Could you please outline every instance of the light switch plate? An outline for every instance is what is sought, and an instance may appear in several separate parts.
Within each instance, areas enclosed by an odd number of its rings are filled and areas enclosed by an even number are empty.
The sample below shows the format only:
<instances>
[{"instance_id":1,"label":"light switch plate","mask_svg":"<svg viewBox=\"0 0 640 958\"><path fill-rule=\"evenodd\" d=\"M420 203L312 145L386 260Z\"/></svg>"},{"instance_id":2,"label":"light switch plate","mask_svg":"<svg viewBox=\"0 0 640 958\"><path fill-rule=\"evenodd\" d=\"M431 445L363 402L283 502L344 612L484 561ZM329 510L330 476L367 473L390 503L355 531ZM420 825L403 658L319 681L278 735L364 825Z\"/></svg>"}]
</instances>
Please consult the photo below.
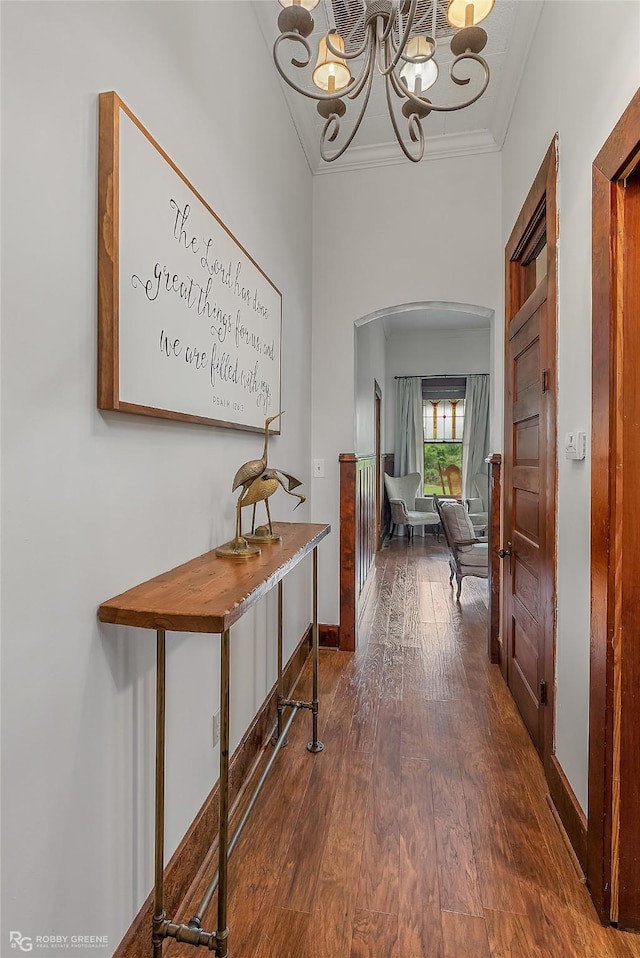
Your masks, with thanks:
<instances>
[{"instance_id":1,"label":"light switch plate","mask_svg":"<svg viewBox=\"0 0 640 958\"><path fill-rule=\"evenodd\" d=\"M584 460L586 453L586 432L582 431L572 431L565 434L565 458L575 460Z\"/></svg>"},{"instance_id":2,"label":"light switch plate","mask_svg":"<svg viewBox=\"0 0 640 958\"><path fill-rule=\"evenodd\" d=\"M325 459L313 459L313 478L325 478Z\"/></svg>"}]
</instances>

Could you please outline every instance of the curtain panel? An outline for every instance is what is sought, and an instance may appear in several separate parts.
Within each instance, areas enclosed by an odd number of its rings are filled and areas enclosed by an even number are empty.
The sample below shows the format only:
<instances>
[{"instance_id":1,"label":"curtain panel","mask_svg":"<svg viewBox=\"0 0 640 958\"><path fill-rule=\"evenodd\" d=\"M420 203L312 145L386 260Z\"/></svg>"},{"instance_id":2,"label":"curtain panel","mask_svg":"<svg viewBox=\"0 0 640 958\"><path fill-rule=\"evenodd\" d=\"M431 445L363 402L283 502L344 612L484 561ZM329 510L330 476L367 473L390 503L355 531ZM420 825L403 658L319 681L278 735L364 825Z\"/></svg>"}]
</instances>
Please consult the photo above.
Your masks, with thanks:
<instances>
[{"instance_id":1,"label":"curtain panel","mask_svg":"<svg viewBox=\"0 0 640 958\"><path fill-rule=\"evenodd\" d=\"M485 460L489 453L489 417L490 387L488 374L467 376L462 458L463 468L463 496L467 498L477 496L473 478L479 473L487 474Z\"/></svg>"},{"instance_id":2,"label":"curtain panel","mask_svg":"<svg viewBox=\"0 0 640 958\"><path fill-rule=\"evenodd\" d=\"M418 472L421 476L420 495L424 486L424 445L422 391L422 377L405 377L396 379L396 408L394 465L396 477Z\"/></svg>"}]
</instances>

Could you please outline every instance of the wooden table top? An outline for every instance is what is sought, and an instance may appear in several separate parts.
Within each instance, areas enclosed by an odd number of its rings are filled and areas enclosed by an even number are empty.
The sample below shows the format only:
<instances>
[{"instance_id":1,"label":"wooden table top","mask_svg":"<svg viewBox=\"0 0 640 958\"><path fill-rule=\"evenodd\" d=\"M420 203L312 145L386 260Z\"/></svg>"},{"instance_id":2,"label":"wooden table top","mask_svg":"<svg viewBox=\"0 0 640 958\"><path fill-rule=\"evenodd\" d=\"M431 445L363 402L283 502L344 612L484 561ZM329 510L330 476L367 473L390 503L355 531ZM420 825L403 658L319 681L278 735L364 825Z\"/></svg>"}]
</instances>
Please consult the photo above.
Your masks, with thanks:
<instances>
[{"instance_id":1,"label":"wooden table top","mask_svg":"<svg viewBox=\"0 0 640 958\"><path fill-rule=\"evenodd\" d=\"M273 529L284 537L279 543L263 546L261 555L244 560L227 559L216 556L215 551L208 552L102 603L97 611L100 621L144 628L174 631L219 633L227 629L276 584L330 532L330 526L322 523L273 523Z\"/></svg>"}]
</instances>

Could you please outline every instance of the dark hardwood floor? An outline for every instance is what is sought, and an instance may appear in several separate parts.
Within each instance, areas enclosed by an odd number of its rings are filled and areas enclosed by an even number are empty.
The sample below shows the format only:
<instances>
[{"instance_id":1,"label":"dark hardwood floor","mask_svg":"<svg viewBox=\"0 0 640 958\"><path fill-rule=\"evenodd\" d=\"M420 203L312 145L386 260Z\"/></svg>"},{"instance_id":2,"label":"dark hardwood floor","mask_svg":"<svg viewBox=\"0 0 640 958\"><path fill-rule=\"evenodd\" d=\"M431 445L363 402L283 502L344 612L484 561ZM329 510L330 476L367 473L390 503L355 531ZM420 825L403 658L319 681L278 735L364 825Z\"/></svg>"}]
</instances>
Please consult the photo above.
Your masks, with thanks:
<instances>
[{"instance_id":1,"label":"dark hardwood floor","mask_svg":"<svg viewBox=\"0 0 640 958\"><path fill-rule=\"evenodd\" d=\"M449 584L445 548L431 539L417 539L409 546L398 540L378 554L357 652L321 651L320 712L324 752L314 756L304 749L309 738L308 715L298 715L287 748L281 752L230 864L230 958L627 958L640 955L640 937L602 928L551 811L540 763L498 670L486 659L487 582L465 577L459 605ZM166 950L172 958L194 958L195 949L172 942ZM188 920L208 880L204 878L180 914ZM296 695L309 696L310 674L306 668ZM215 928L215 898L204 927Z\"/></svg>"}]
</instances>

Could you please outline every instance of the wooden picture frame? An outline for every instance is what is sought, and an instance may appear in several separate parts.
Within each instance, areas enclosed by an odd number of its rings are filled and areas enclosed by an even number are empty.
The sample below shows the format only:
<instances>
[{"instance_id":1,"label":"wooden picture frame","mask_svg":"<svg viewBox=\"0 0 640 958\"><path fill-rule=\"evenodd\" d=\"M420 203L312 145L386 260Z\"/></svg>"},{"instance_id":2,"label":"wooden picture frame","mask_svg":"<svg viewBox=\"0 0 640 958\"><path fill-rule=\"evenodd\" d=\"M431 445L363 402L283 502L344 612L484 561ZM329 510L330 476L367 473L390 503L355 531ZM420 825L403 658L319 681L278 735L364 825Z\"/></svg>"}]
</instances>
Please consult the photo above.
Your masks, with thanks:
<instances>
[{"instance_id":1,"label":"wooden picture frame","mask_svg":"<svg viewBox=\"0 0 640 958\"><path fill-rule=\"evenodd\" d=\"M280 411L282 294L115 92L99 94L98 247L98 408L254 431L263 431L265 418Z\"/></svg>"}]
</instances>

